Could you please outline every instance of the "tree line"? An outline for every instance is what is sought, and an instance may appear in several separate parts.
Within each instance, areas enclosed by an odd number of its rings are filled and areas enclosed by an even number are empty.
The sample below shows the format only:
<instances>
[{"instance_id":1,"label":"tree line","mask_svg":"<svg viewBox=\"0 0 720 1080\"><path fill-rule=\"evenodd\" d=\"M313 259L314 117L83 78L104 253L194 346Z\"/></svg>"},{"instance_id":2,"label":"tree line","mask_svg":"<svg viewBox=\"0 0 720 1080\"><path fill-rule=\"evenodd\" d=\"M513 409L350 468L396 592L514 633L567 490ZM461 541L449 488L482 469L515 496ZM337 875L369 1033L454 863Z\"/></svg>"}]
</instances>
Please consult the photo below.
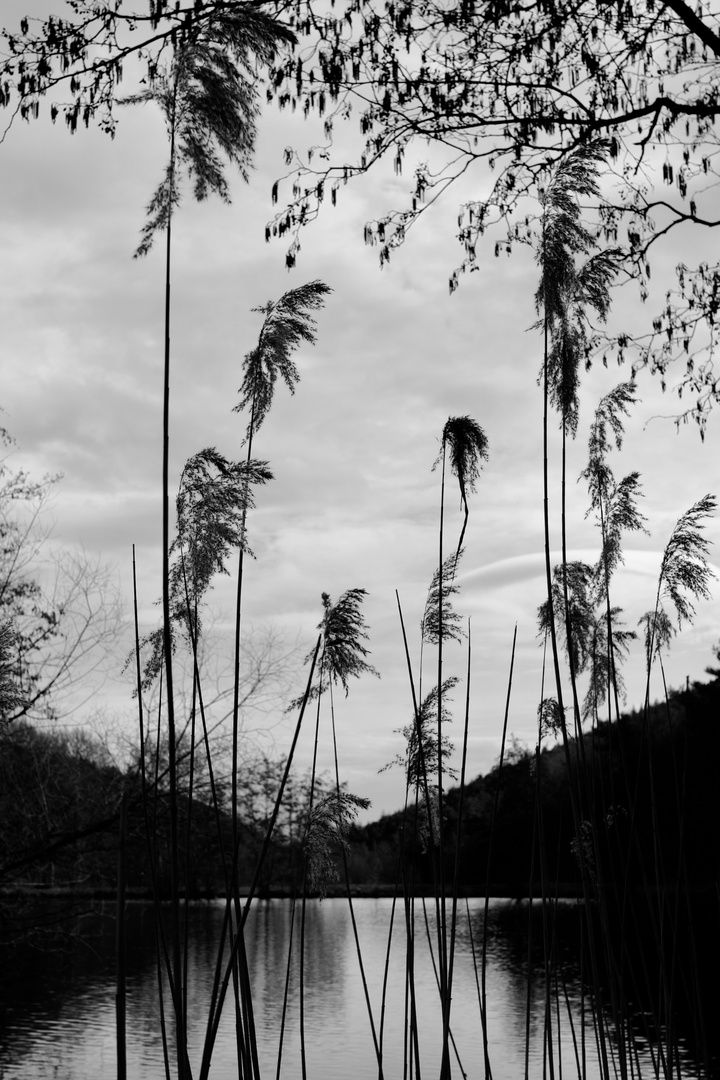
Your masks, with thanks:
<instances>
[{"instance_id":1,"label":"tree line","mask_svg":"<svg viewBox=\"0 0 720 1080\"><path fill-rule=\"evenodd\" d=\"M0 887L6 897L11 893L52 888L115 893L122 801L127 802L127 886L149 893L151 860L146 846L151 835L163 891L167 891L169 830L167 762L152 747L147 750L154 780L143 798L138 761L120 769L101 740L84 730L41 730L20 720L0 734L0 811L5 826L0 834ZM606 886L624 881L627 862L632 887L711 889L718 875L717 852L720 845L720 811L713 796L715 763L720 751L720 674L710 680L672 693L666 703L624 713L616 723L599 722L573 746L573 757L583 754L594 796L595 819L586 823L599 837ZM579 863L571 811L567 762L561 745L526 747L513 739L502 764L466 783L460 833L458 829L460 787L448 788L443 811L448 876L459 844L461 889L468 895L500 894L515 896L574 893L579 884ZM348 861L350 883L364 892L393 889L400 880L419 891L432 886L430 839L422 811L412 805L364 826L350 827ZM262 878L261 891L291 894L302 886L303 844L309 813L309 776L289 778ZM210 799L196 792L190 814L180 788L182 886L192 895L219 895L224 887L217 830ZM251 881L282 775L282 763L262 755L244 763L241 769L239 879ZM233 833L228 788L221 811L226 844ZM663 881L650 877L642 859L658 848L651 866L662 866ZM316 798L328 788L328 779L316 778ZM336 845L332 856L341 871L341 849ZM630 847L631 819L637 836Z\"/></svg>"},{"instance_id":2,"label":"tree line","mask_svg":"<svg viewBox=\"0 0 720 1080\"><path fill-rule=\"evenodd\" d=\"M0 811L4 817L0 837L0 885L7 916L12 910L12 897L53 890L114 896L118 878L118 854L121 843L125 846L125 880L128 888L149 897L153 871L161 894L169 894L169 823L167 754L148 749L151 782L143 789L138 761L121 769L100 738L83 729L40 729L22 720L0 732ZM230 844L233 832L228 783L224 784L219 836L213 805L199 783L191 805L187 797L187 759L181 752L179 801L181 888L192 896L222 896L225 885L222 870L221 843ZM239 882L251 882L282 776L283 764L263 754L243 761L239 811L240 821ZM272 888L290 891L296 884L302 863L302 843L309 812L309 778L290 777L260 882L261 893ZM316 779L316 797L328 788L326 779ZM123 840L120 831L123 805L126 817Z\"/></svg>"},{"instance_id":3,"label":"tree line","mask_svg":"<svg viewBox=\"0 0 720 1080\"><path fill-rule=\"evenodd\" d=\"M720 749L720 731L717 720L720 697L720 672L710 680L670 694L667 702L623 713L617 722L599 721L572 744L571 763L583 755L593 812L585 825L599 837L603 876L607 888L624 881L627 864L631 886L712 891L717 878L720 841L720 810L714 797L716 756ZM580 877L571 807L567 760L562 746L538 744L534 749L512 739L502 764L465 784L461 827L458 835L459 786L448 789L445 808L447 875L451 874L455 848L459 844L461 886L470 895L483 895L488 884L493 894L520 897L577 893ZM400 878L424 888L432 882L431 855L421 815L411 806L366 825L352 827L351 881L366 886L394 885ZM497 803L494 840L490 845L496 795ZM663 868L661 882L655 876L655 861ZM638 837L631 837L631 821Z\"/></svg>"}]
</instances>

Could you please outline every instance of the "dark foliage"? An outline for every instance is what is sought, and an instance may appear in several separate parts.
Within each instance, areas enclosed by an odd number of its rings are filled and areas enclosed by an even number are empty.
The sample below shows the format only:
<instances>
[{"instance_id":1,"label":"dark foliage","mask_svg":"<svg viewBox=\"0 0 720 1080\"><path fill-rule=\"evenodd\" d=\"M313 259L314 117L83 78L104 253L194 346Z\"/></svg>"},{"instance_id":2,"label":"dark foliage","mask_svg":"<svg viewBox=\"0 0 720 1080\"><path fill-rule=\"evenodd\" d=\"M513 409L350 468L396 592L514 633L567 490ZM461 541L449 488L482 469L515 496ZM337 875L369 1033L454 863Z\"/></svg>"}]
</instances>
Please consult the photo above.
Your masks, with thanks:
<instances>
[{"instance_id":1,"label":"dark foliage","mask_svg":"<svg viewBox=\"0 0 720 1080\"><path fill-rule=\"evenodd\" d=\"M650 852L654 843L653 803L659 815L657 838L661 845L660 861L668 884L686 872L689 885L696 890L713 889L718 873L717 851L720 847L720 809L715 798L715 767L720 751L720 678L705 684L694 683L690 690L671 694L669 705L653 705L648 712L630 712L611 724L601 721L583 737L590 788L596 792L592 822L607 885L622 883L627 867L630 886L642 889L644 869L635 856L635 847ZM460 837L462 886L471 893L483 891L486 877L491 815L495 789L501 787L491 879L505 896L509 887L524 896L531 883L530 871L538 784L541 800L546 858L553 880L572 891L579 888L578 869L570 846L574 835L566 754L562 747L544 748L536 755L519 747L500 771L496 768L466 785L463 833ZM354 830L356 881L391 883L395 877L376 878L380 844L382 865L389 869L399 856L401 813ZM448 830L448 873L453 861L459 788L448 790L443 808ZM413 829L407 825L403 850L407 859L418 859L416 879L430 882L430 864L406 842ZM556 735L555 702L545 703L543 737ZM570 739L571 768L578 764L578 743ZM536 857L534 889L539 890L539 861ZM365 851L368 877L359 870ZM631 819L638 839L631 839Z\"/></svg>"},{"instance_id":2,"label":"dark foliage","mask_svg":"<svg viewBox=\"0 0 720 1080\"><path fill-rule=\"evenodd\" d=\"M137 764L120 770L101 743L81 731L71 734L37 729L19 721L0 732L0 814L4 823L0 836L0 888L15 899L4 902L9 938L26 897L52 889L88 894L112 895L116 886L121 802L124 795L128 808L126 864L128 889L149 896L153 883L145 820L147 812L153 853L155 880L161 896L169 895L170 833L167 755L146 747L148 788L143 797ZM215 787L220 801L221 836L205 779L196 770L191 817L188 822L189 759L183 739L178 746L178 787L182 888L192 895L219 895L224 891L223 855L232 849L232 823L222 782ZM291 890L299 879L302 868L302 846L310 813L309 776L290 777L259 886L262 893L275 889ZM261 757L245 762L240 802L239 882L248 884L253 876L284 765ZM329 784L320 776L315 780L315 798L324 798ZM341 822L338 838L346 836L346 826ZM327 844L329 860L338 851ZM188 824L191 857L187 859Z\"/></svg>"},{"instance_id":3,"label":"dark foliage","mask_svg":"<svg viewBox=\"0 0 720 1080\"><path fill-rule=\"evenodd\" d=\"M21 711L24 704L24 700L17 680L16 635L10 623L0 626L0 727L8 721L10 717Z\"/></svg>"},{"instance_id":4,"label":"dark foliage","mask_svg":"<svg viewBox=\"0 0 720 1080\"><path fill-rule=\"evenodd\" d=\"M206 0L191 6L74 0L65 16L23 20L6 30L0 98L10 117L38 117L42 99L52 93L51 118L63 114L70 132L94 120L113 132L113 108L126 59L137 58L145 65L148 86L162 77L170 49L181 55L201 42L218 42L237 68L226 80L223 66L203 65L224 93L231 91L239 73L264 67L278 48L301 39L299 50L278 51L264 94L303 116L323 116L326 144L315 156L286 149L288 200L265 232L289 240L288 264L295 264L301 228L316 217L324 200L335 205L345 184L389 155L399 173L411 145L432 143L439 160L430 165L422 152L402 207L383 208L365 227L365 242L378 245L382 265L403 242L415 221L461 178L476 169L484 171L483 196L460 206L458 235L463 250L461 266L450 276L450 290L458 287L460 274L478 267L478 248L494 225L496 256L536 237L541 226L536 199L544 194L551 166L604 139L615 190L599 207L599 228L609 244L625 229L629 246L624 267L638 278L643 299L648 295L651 249L672 231L716 226L713 124L720 113L717 66L720 40L708 11L674 0L659 10L654 0L641 0L633 5L564 0L541 6L430 0L422 5L393 4L380 11L352 0L338 0L329 8L310 0L269 13L263 7L236 0ZM614 333L609 347L658 373L663 383L672 363L681 368L680 388L694 399L682 417L696 419L702 431L719 391L714 365L720 272L718 263L677 267L677 284L638 339ZM201 191L218 181L217 160L201 140L216 117L196 108L202 137L185 148L192 169L198 149L206 156L196 175ZM358 155L333 154L334 129L351 115L359 115L363 142ZM196 91L201 100L207 88L200 79ZM173 196L160 190L160 205ZM565 380L570 401L573 381Z\"/></svg>"}]
</instances>

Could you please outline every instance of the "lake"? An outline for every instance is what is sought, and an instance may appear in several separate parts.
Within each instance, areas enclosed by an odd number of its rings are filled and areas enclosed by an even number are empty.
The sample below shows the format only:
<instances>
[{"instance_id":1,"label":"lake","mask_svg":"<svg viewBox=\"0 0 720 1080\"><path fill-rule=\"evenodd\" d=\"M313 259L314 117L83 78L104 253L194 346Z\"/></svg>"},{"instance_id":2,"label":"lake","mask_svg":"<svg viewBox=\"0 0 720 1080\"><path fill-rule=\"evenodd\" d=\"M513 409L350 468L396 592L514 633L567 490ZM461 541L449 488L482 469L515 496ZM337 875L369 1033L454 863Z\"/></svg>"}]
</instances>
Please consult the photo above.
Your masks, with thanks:
<instances>
[{"instance_id":1,"label":"lake","mask_svg":"<svg viewBox=\"0 0 720 1080\"><path fill-rule=\"evenodd\" d=\"M0 1037L0 1079L5 1080L113 1080L116 1075L114 951L114 908L109 905L75 921L73 939L24 954L15 972L4 972L5 1002ZM376 1080L378 1072L346 899L307 902L305 1024L309 1080ZM489 1054L494 1080L520 1080L525 1074L526 1045L530 1078L547 1076L545 1006L541 961L528 940L527 904L493 899L489 906L487 988ZM276 1077L292 908L289 900L256 901L246 931L262 1076ZM160 1080L164 1075L157 983L152 906L140 902L128 904L127 1046L129 1079ZM453 1060L453 1076L484 1077L483 1046L473 954L480 955L485 902L476 899L461 903L453 987L452 1032L457 1053ZM575 923L574 901L559 905L567 941L561 944L560 1009L552 1008L551 1041L556 1076L578 1076L574 1046L585 1043L585 1075L591 1080L600 1076L589 1009L572 945ZM194 1075L198 1072L224 904L220 902L192 903L189 913L189 1039ZM424 927L422 900L416 901L416 987L420 1058L423 1076L438 1076L441 1034L436 981ZM405 987L405 936L403 908L397 905L383 1031L383 1065L386 1078L403 1078ZM373 1009L379 1026L382 985L392 907L390 899L363 899L354 901L360 941ZM298 963L291 964L281 1078L300 1078ZM229 994L213 1057L212 1080L237 1078L232 998ZM637 1063L644 1075L655 1075L652 1047L639 1035ZM427 901L428 922L434 928L433 901Z\"/></svg>"}]
</instances>

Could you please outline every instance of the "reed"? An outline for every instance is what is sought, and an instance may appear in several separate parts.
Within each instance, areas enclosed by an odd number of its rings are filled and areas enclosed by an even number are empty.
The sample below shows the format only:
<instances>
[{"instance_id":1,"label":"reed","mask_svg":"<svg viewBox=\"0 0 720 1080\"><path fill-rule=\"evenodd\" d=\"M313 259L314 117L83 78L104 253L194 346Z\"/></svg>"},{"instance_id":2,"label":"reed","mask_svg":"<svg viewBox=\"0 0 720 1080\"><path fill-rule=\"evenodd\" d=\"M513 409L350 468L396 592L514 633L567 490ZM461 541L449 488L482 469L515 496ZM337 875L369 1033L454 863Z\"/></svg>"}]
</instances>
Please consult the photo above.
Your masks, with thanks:
<instances>
[{"instance_id":1,"label":"reed","mask_svg":"<svg viewBox=\"0 0 720 1080\"><path fill-rule=\"evenodd\" d=\"M166 176L151 202L138 254L147 254L158 230L166 233L162 499L163 511L162 627L142 641L136 626L136 667L143 795L158 935L157 957L164 1046L164 986L169 989L175 1033L174 1062L166 1049L166 1073L191 1080L188 1044L188 899L180 861L179 808L181 797L187 812L187 852L199 767L207 771L214 824L221 852L226 901L202 1048L201 1080L210 1076L219 1023L232 984L238 1077L259 1080L261 1072L245 927L282 808L304 719L314 706L313 754L300 860L292 892L292 920L277 1063L309 1076L305 1015L307 908L312 894L322 897L341 866L378 1079L388 1076L384 1042L388 975L392 950L404 929L404 1078L427 1076L417 1005L417 966L423 926L437 985L440 1080L465 1071L453 1030L452 1003L460 922L461 858L473 676L471 629L457 610L470 503L489 453L485 433L469 415L448 418L434 466L440 473L437 557L421 624L419 658L414 662L399 597L397 601L412 711L403 752L392 763L404 769L403 822L380 1003L374 1004L355 913L347 852L352 823L368 802L343 787L335 695L360 677L375 676L362 606L366 590L352 587L334 602L325 591L305 688L290 705L298 716L247 897L240 896L242 615L249 523L257 490L273 480L269 464L251 456L279 381L293 394L300 375L292 354L317 340L314 316L332 291L319 279L287 292L277 301L252 310L264 316L257 343L245 356L237 411L245 416L244 459L235 463L211 446L190 457L182 472L175 506L176 529L171 541L169 498L171 228L179 200L179 172L186 167L195 178L195 196L228 195L216 149L244 171L253 148L254 93L239 74L252 54L265 63L283 35L261 21L249 37L221 12L205 31L177 42L171 63L136 100L161 104L171 145ZM637 397L633 379L602 398L591 427L584 479L601 541L596 565L572 560L566 493L572 442L578 430L580 370L594 339L591 318L606 319L623 252L597 249L595 232L583 219L580 200L601 198L599 178L608 146L592 142L561 157L543 193L541 235L536 255L541 276L535 296L542 341L543 506L546 596L537 616L553 689L540 688L537 742L531 761L534 803L528 913L540 904L543 993L543 1076L563 1078L564 1016L568 1016L573 1070L584 1080L594 1057L603 1080L641 1076L639 1049L630 1014L630 997L641 987L653 1000L648 1027L656 1048L656 1076L682 1077L673 1018L680 971L679 930L685 911L680 899L668 900L669 877L659 842L643 852L638 824L641 770L648 768L652 835L662 828L649 726L650 678L677 627L693 618L694 603L709 596L708 544L702 528L716 502L706 495L679 519L665 549L653 608L643 620L647 672L642 750L632 767L621 730L622 665L636 632L626 629L611 596L625 534L644 529L637 472L616 481L608 457L621 448L625 421ZM212 580L237 559L230 759L230 841L225 833L218 758L208 731L199 654L204 605ZM550 852L543 799L545 760L542 743L557 739L563 751L581 901L581 947L585 978L579 1023L574 1015L558 940L560 852ZM516 658L516 631L513 637L500 751L490 816L482 938L477 948L470 929L485 1077L493 1077L487 977L490 888L508 770L508 721ZM166 931L152 834L163 743L166 747L170 818L170 914ZM448 824L448 781L457 779L450 765L451 693L459 687L463 697L460 790L454 839ZM631 971L629 939L645 918L657 953L666 959L654 989L648 961ZM192 657L192 693L188 719L178 724L172 657L182 647ZM299 1063L287 1063L285 1029L293 961L299 974ZM673 759L673 798L679 824L678 864L686 886L685 763ZM147 774L148 739L143 694L152 685L160 685L154 778ZM597 737L603 708L623 766L619 779L599 761ZM551 517L550 423L554 412L560 424L559 512ZM416 904L415 868L419 849L426 851L432 878L432 916ZM456 540L448 545L447 475L457 479L463 520ZM118 1076L124 1075L123 959L118 945ZM447 649L468 640L464 681L446 674ZM529 1079L531 1008L529 931L525 1074ZM333 769L330 791L319 788L320 765L327 752ZM425 689L428 650L435 649L431 690ZM553 535L560 535L561 564L552 567ZM121 861L118 890L119 919L124 908ZM623 813L629 824L622 836L615 823ZM666 717L674 754L670 705ZM227 88L217 85L232 68Z\"/></svg>"},{"instance_id":2,"label":"reed","mask_svg":"<svg viewBox=\"0 0 720 1080\"><path fill-rule=\"evenodd\" d=\"M588 338L586 309L590 305L603 320L610 309L609 286L618 269L621 253L613 249L593 255L578 269L575 257L586 254L595 242L592 234L580 219L579 196L598 196L597 171L604 154L602 143L579 148L560 162L544 197L543 233L540 251L541 281L536 298L543 315L544 470L547 599L540 611L540 630L550 642L557 698L543 700L540 722L562 736L570 782L575 836L573 843L583 886L584 930L591 973L593 1019L602 1075L631 1075L637 1060L628 1026L627 993L618 974L623 966L629 921L641 918L629 885L630 854L625 857L625 881L608 885L604 850L616 840L611 828L613 806L595 785L595 770L586 758L582 721L595 716L602 701L615 702L615 722L620 718L619 696L623 690L617 664L634 633L623 629L610 599L610 579L621 559L621 533L643 528L643 519L636 507L640 478L634 472L617 484L607 463L611 432L619 450L623 431L622 422L634 400L634 383L622 384L601 402L591 432L589 463L584 471L601 534L601 555L595 567L569 562L565 500L567 436L577 430L577 392L579 363L586 350ZM715 505L707 496L682 517L663 557L655 609L645 619L647 671L645 714L649 706L649 681L655 639L668 645L672 625L660 602L661 594L672 598L679 622L693 611L689 597L707 597L707 547L700 524ZM562 430L560 519L562 564L551 570L547 436L550 405L560 413ZM665 936L664 901L666 886L657 842L650 857L652 878L643 870L643 905L650 918L659 955L671 956ZM564 645L574 722L573 754L566 728L559 645ZM672 1010L665 976L653 1021L659 1032ZM549 932L553 924L546 928L546 988L549 996L556 969ZM648 856L641 850L631 801L630 843L642 869ZM589 692L581 710L577 687L578 675L590 666ZM662 1039L658 1045L663 1074L672 1075L672 1051L663 1052ZM614 906L619 903L622 912L619 935L613 931ZM654 793L651 813L654 838L659 835ZM603 1007L603 989L610 997L611 1027ZM652 794L652 746L647 739L647 759ZM547 1037L550 1068L554 1057ZM586 1061L583 1028L582 1061Z\"/></svg>"}]
</instances>

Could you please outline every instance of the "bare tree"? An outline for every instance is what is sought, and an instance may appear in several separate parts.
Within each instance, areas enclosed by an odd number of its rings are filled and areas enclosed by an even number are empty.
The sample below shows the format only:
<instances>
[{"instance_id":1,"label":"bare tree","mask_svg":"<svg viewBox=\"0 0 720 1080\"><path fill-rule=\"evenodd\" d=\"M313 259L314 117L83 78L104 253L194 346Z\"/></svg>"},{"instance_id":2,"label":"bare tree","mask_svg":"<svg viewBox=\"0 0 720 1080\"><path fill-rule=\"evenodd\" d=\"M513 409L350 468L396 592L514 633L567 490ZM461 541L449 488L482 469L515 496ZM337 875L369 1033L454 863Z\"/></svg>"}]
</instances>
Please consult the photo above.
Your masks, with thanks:
<instances>
[{"instance_id":1,"label":"bare tree","mask_svg":"<svg viewBox=\"0 0 720 1080\"><path fill-rule=\"evenodd\" d=\"M63 550L53 543L46 521L47 502L60 476L49 475L36 482L23 470L11 470L6 458L0 462L0 624L8 628L5 635L3 671L13 680L14 692L4 703L3 714L8 723L21 717L29 719L56 719L70 715L87 703L102 683L123 627L119 592L112 569L99 558L87 554L83 549ZM12 441L1 431L2 440L7 447Z\"/></svg>"},{"instance_id":2,"label":"bare tree","mask_svg":"<svg viewBox=\"0 0 720 1080\"><path fill-rule=\"evenodd\" d=\"M193 751L200 751L204 737L198 714L197 683L202 687L202 704L216 777L224 801L231 770L233 703L235 688L233 645L230 634L224 633L221 623L210 614L204 618L204 632L199 641L197 654L198 676L193 699L193 656L179 643L174 662L177 672L175 691L177 719L176 746L179 785L184 785ZM273 761L276 751L274 733L277 726L288 722L286 707L305 650L299 642L288 638L270 624L248 628L242 639L241 664L238 683L240 748L240 768L244 775L252 771L257 760ZM143 692L143 710L147 717L157 716L163 688L157 679ZM151 735L146 746L146 760L149 768L156 750L156 737ZM203 752L196 754L194 769L203 771ZM133 760L139 751L135 743L126 750ZM159 768L162 781L166 763ZM161 758L166 757L166 749L161 746Z\"/></svg>"}]
</instances>

